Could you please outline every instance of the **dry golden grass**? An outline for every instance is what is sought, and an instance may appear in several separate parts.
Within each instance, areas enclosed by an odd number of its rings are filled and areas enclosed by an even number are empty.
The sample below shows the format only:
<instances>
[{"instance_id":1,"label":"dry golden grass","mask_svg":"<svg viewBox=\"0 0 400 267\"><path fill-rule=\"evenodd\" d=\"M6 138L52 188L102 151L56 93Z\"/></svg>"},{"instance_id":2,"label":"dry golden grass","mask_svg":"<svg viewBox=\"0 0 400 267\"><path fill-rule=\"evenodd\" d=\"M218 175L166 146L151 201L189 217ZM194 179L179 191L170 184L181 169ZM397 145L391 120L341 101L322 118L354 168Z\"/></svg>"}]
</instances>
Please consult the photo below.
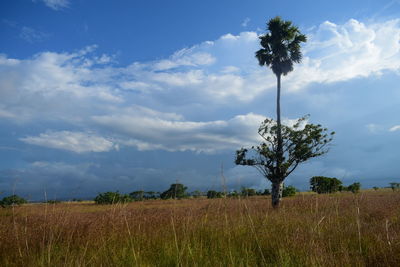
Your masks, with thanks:
<instances>
[{"instance_id":1,"label":"dry golden grass","mask_svg":"<svg viewBox=\"0 0 400 267\"><path fill-rule=\"evenodd\" d=\"M257 197L245 199L198 199L136 202L124 205L101 206L89 203L74 203L30 205L0 210L0 266L399 266L400 258L400 193L379 191L356 194L346 193L330 195L305 194L283 200L280 210L272 210L269 199Z\"/></svg>"}]
</instances>

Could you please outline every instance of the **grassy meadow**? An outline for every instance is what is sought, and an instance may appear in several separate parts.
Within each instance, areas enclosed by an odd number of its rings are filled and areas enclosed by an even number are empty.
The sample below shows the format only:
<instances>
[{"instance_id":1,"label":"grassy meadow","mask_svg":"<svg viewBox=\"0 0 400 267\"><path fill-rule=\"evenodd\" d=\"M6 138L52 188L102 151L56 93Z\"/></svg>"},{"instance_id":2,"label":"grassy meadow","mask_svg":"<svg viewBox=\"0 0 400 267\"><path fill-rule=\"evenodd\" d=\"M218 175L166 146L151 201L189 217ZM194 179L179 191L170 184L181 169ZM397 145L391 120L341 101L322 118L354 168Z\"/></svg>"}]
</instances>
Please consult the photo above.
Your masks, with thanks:
<instances>
[{"instance_id":1,"label":"grassy meadow","mask_svg":"<svg viewBox=\"0 0 400 267\"><path fill-rule=\"evenodd\" d=\"M400 192L379 191L364 191L358 194L346 193L327 195L303 194L284 199L279 210L271 209L270 197L256 197L236 199L217 199L153 200L114 205L97 205L90 203L31 204L10 208L0 209L0 266L400 266Z\"/></svg>"}]
</instances>

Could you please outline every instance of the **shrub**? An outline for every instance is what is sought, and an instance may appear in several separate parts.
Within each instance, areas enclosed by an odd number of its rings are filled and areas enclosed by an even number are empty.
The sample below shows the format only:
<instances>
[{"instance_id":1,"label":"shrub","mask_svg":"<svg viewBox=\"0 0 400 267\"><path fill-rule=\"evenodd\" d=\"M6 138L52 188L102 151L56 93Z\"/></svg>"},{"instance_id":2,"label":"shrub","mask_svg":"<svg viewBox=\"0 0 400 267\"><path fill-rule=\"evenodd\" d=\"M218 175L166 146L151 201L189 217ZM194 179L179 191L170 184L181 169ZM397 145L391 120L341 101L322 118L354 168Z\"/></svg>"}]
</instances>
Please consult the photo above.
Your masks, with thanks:
<instances>
[{"instance_id":1,"label":"shrub","mask_svg":"<svg viewBox=\"0 0 400 267\"><path fill-rule=\"evenodd\" d=\"M95 204L107 204L124 203L132 201L132 200L129 195L124 194L120 194L117 190L117 192L109 192L101 193L93 200L97 203Z\"/></svg>"},{"instance_id":2,"label":"shrub","mask_svg":"<svg viewBox=\"0 0 400 267\"><path fill-rule=\"evenodd\" d=\"M221 198L225 195L224 194L223 192L219 192L214 190L209 190L207 193L207 198L211 199L214 198Z\"/></svg>"},{"instance_id":3,"label":"shrub","mask_svg":"<svg viewBox=\"0 0 400 267\"><path fill-rule=\"evenodd\" d=\"M142 190L138 191L135 191L130 193L129 195L133 200L138 201L142 201L144 198L144 193L146 193Z\"/></svg>"},{"instance_id":4,"label":"shrub","mask_svg":"<svg viewBox=\"0 0 400 267\"><path fill-rule=\"evenodd\" d=\"M265 189L263 193L261 195L267 196L271 195L271 193L269 189Z\"/></svg>"},{"instance_id":5,"label":"shrub","mask_svg":"<svg viewBox=\"0 0 400 267\"><path fill-rule=\"evenodd\" d=\"M296 194L297 190L294 186L288 186L283 188L282 197L287 197L294 196Z\"/></svg>"},{"instance_id":6,"label":"shrub","mask_svg":"<svg viewBox=\"0 0 400 267\"><path fill-rule=\"evenodd\" d=\"M182 184L172 184L169 189L161 193L160 197L163 199L179 199L188 197L188 195L185 191L188 189Z\"/></svg>"},{"instance_id":7,"label":"shrub","mask_svg":"<svg viewBox=\"0 0 400 267\"><path fill-rule=\"evenodd\" d=\"M255 195L257 194L255 189L249 188L245 188L243 187L241 191L241 195L244 197L256 196Z\"/></svg>"},{"instance_id":8,"label":"shrub","mask_svg":"<svg viewBox=\"0 0 400 267\"><path fill-rule=\"evenodd\" d=\"M315 176L310 179L310 186L311 190L318 193L318 194L325 193L332 193L343 190L342 182L338 179L336 178L332 178L321 176Z\"/></svg>"},{"instance_id":9,"label":"shrub","mask_svg":"<svg viewBox=\"0 0 400 267\"><path fill-rule=\"evenodd\" d=\"M361 185L359 182L354 183L352 184L347 187L347 191L350 191L354 193L358 193L360 191Z\"/></svg>"},{"instance_id":10,"label":"shrub","mask_svg":"<svg viewBox=\"0 0 400 267\"><path fill-rule=\"evenodd\" d=\"M240 196L238 195L240 195L238 191L235 190L230 192L226 195L229 197L231 197L236 198Z\"/></svg>"},{"instance_id":11,"label":"shrub","mask_svg":"<svg viewBox=\"0 0 400 267\"><path fill-rule=\"evenodd\" d=\"M17 205L21 205L27 203L27 200L23 199L25 198L18 197L20 196L13 194L15 195L13 195L6 197L3 198L1 202L0 200L0 205L4 207L9 206Z\"/></svg>"}]
</instances>

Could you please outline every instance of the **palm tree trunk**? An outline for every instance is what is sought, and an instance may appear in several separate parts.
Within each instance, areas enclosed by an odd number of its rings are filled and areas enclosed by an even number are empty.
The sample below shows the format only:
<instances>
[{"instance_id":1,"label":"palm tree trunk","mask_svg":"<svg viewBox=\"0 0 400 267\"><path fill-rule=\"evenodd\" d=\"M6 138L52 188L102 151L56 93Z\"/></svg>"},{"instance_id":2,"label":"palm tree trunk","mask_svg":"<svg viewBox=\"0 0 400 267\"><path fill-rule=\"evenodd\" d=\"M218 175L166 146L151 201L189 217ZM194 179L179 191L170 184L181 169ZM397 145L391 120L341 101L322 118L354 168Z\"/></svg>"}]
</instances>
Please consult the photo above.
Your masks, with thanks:
<instances>
[{"instance_id":1,"label":"palm tree trunk","mask_svg":"<svg viewBox=\"0 0 400 267\"><path fill-rule=\"evenodd\" d=\"M281 122L280 105L281 83L281 74L278 74L277 77L277 148L276 152L277 160L275 170L275 180L272 184L272 204L274 208L279 207L279 203L282 197L283 183L283 174L281 168L283 157L283 143L281 129Z\"/></svg>"}]
</instances>

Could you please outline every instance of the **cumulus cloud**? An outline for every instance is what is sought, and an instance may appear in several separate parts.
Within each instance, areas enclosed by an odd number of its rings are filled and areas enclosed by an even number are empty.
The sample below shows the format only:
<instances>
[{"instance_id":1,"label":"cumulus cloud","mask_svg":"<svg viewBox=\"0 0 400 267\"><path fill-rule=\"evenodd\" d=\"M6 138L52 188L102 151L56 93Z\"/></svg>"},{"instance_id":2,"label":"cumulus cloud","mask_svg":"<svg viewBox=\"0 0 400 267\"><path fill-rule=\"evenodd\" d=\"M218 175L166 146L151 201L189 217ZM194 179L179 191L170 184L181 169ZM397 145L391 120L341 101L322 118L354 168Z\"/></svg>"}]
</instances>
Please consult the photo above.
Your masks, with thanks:
<instances>
[{"instance_id":1,"label":"cumulus cloud","mask_svg":"<svg viewBox=\"0 0 400 267\"><path fill-rule=\"evenodd\" d=\"M309 41L305 47L305 56L302 64L294 70L294 75L288 76L287 79L292 86L287 87L296 90L303 88L312 82L323 83L329 83L343 81L359 77L367 77L371 75L379 75L384 71L397 71L400 66L400 21L399 19L378 23L368 24L352 19L344 24L340 25L327 21L323 23L315 30L309 33Z\"/></svg>"},{"instance_id":2,"label":"cumulus cloud","mask_svg":"<svg viewBox=\"0 0 400 267\"><path fill-rule=\"evenodd\" d=\"M95 152L106 152L114 149L118 149L118 145L107 139L93 134L81 132L59 131L61 132L51 132L43 133L38 136L30 136L19 139L26 143L45 147L66 150L71 151L76 153Z\"/></svg>"},{"instance_id":3,"label":"cumulus cloud","mask_svg":"<svg viewBox=\"0 0 400 267\"><path fill-rule=\"evenodd\" d=\"M176 114L163 113L138 107L133 109L123 110L118 114L98 116L93 116L93 121L102 126L125 137L119 141L123 145L129 145L137 147L140 150L148 150L161 149L169 151L183 151L187 150L199 152L215 152L221 150L232 149L236 149L244 145L253 145L259 141L257 130L261 122L264 118L263 116L251 113L244 115L239 115L225 121L221 120L203 122L189 121Z\"/></svg>"},{"instance_id":4,"label":"cumulus cloud","mask_svg":"<svg viewBox=\"0 0 400 267\"><path fill-rule=\"evenodd\" d=\"M259 48L258 34L254 32L243 32L237 35L226 34L213 41L206 41L192 47L180 50L166 59L148 62L135 62L126 66L118 66L113 55L96 55L96 45L70 53L43 52L26 59L14 59L0 54L0 119L27 123L35 120L73 123L75 127L94 127L94 131L105 128L110 136L122 136L121 143L132 145L143 150L154 149L208 151L238 147L255 141L254 131L262 120L262 116L247 112L232 114L229 119L219 120L202 119L201 114L195 119L184 119L188 112L193 114L193 105L212 109L217 109L251 103L262 94L275 90L276 79L270 70L258 66L253 52ZM300 91L313 83L323 84L344 81L359 77L378 75L386 71L398 71L400 64L400 20L366 24L356 20L350 20L343 24L325 22L306 33L310 40L304 47L304 62L296 66L294 71L283 79L284 92ZM22 140L43 145L45 138L51 139L57 131L34 137L28 137ZM372 132L375 126L371 125L367 128Z\"/></svg>"}]
</instances>

